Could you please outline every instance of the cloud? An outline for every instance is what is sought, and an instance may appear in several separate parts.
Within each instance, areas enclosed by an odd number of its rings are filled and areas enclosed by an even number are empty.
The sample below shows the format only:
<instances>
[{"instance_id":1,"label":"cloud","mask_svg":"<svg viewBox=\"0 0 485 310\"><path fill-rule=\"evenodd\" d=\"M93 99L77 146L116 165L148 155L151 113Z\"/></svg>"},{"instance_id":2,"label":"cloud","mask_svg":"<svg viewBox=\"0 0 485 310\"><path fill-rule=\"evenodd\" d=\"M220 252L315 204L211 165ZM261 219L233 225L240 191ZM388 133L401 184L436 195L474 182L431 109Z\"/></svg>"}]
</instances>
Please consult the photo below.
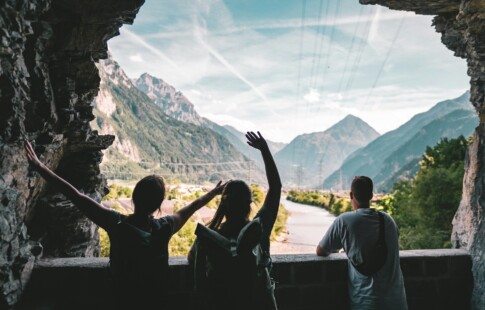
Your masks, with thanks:
<instances>
[{"instance_id":1,"label":"cloud","mask_svg":"<svg viewBox=\"0 0 485 310\"><path fill-rule=\"evenodd\" d=\"M131 61L136 62L145 62L145 61L142 56L138 53L134 55L130 55L129 58Z\"/></svg>"},{"instance_id":2,"label":"cloud","mask_svg":"<svg viewBox=\"0 0 485 310\"><path fill-rule=\"evenodd\" d=\"M312 88L311 88L307 94L303 97L307 102L312 103L319 102L320 100L320 94L316 89Z\"/></svg>"},{"instance_id":3,"label":"cloud","mask_svg":"<svg viewBox=\"0 0 485 310\"><path fill-rule=\"evenodd\" d=\"M152 45L147 42L142 38L138 35L131 31L123 27L120 32L126 37L143 47L145 48L154 54L159 57L162 62L172 65L172 66L177 68L179 66L174 62L167 56L161 51Z\"/></svg>"},{"instance_id":4,"label":"cloud","mask_svg":"<svg viewBox=\"0 0 485 310\"><path fill-rule=\"evenodd\" d=\"M242 130L255 128L262 129L271 140L288 141L298 134L324 130L350 113L360 116L380 132L391 130L406 121L414 114L425 110L440 100L459 96L468 86L465 61L456 57L440 43L440 37L431 26L431 16L418 16L408 12L393 11L375 6L363 6L362 15L357 14L362 7L355 1L348 1L334 20L333 9L327 18L316 19L316 13L308 9L300 54L301 11L289 10L283 14L259 10L260 5L254 5L253 12L234 11L234 2L217 0L197 1L179 0L167 9L168 0L146 2L132 26L122 28L120 36L109 41L110 50L131 78L146 71L163 79L184 93L194 104L199 113L222 123L230 124ZM408 16L385 63L384 63L402 16ZM330 40L331 26L335 26L334 37ZM308 7L319 2L307 1ZM320 41L323 48L314 50ZM297 74L301 62L301 75ZM299 84L301 92L296 91Z\"/></svg>"},{"instance_id":5,"label":"cloud","mask_svg":"<svg viewBox=\"0 0 485 310\"><path fill-rule=\"evenodd\" d=\"M202 116L207 118L221 125L228 125L232 126L242 132L250 131L251 130L256 130L254 129L259 127L252 122L247 120L243 120L237 117L231 115L223 114L203 114Z\"/></svg>"},{"instance_id":6,"label":"cloud","mask_svg":"<svg viewBox=\"0 0 485 310\"><path fill-rule=\"evenodd\" d=\"M205 49L225 67L239 79L251 88L259 97L265 101L266 97L261 93L255 85L246 78L231 64L214 48L204 41L202 35L202 31L201 26L195 25L194 29L194 33L197 40Z\"/></svg>"},{"instance_id":7,"label":"cloud","mask_svg":"<svg viewBox=\"0 0 485 310\"><path fill-rule=\"evenodd\" d=\"M357 15L345 16L338 17L334 19L325 19L309 18L305 19L305 28L310 28L322 26L342 26L353 25L359 23L364 23L371 21L374 26L374 36L377 32L379 21L393 21L398 20L404 16L418 16L413 13L409 12L388 11L384 14L377 14L372 13L361 16ZM284 19L259 21L248 23L243 23L229 27L221 27L212 33L215 35L225 35L258 30L299 29L301 28L301 19L295 18L293 19ZM172 32L162 31L164 32L152 33L144 35L144 38L167 38L185 36L191 36L191 31L180 31ZM378 12L382 11L382 7L378 6Z\"/></svg>"}]
</instances>

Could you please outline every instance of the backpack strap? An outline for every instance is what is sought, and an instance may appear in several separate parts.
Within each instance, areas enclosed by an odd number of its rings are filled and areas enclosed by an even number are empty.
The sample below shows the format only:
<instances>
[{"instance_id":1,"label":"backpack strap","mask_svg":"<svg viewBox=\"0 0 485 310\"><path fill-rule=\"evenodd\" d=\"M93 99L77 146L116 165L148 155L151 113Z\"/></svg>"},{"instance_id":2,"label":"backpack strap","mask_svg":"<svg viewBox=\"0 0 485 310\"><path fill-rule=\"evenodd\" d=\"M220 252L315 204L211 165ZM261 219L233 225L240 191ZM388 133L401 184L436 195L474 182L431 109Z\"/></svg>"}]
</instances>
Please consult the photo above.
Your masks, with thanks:
<instances>
[{"instance_id":1,"label":"backpack strap","mask_svg":"<svg viewBox=\"0 0 485 310\"><path fill-rule=\"evenodd\" d=\"M263 231L262 230L262 226L259 218L256 218L243 227L240 232L237 239L237 254L239 255L244 254L250 252L260 243L262 236Z\"/></svg>"},{"instance_id":2,"label":"backpack strap","mask_svg":"<svg viewBox=\"0 0 485 310\"><path fill-rule=\"evenodd\" d=\"M197 225L195 232L203 245L209 248L221 250L233 257L251 252L260 242L262 234L262 227L259 219L255 219L243 227L239 234L237 239L229 239L217 232L199 223Z\"/></svg>"},{"instance_id":3,"label":"backpack strap","mask_svg":"<svg viewBox=\"0 0 485 310\"><path fill-rule=\"evenodd\" d=\"M198 223L196 228L195 233L200 241L201 245L203 245L209 249L221 250L232 256L231 245L231 240L230 240L217 232L199 223Z\"/></svg>"},{"instance_id":4,"label":"backpack strap","mask_svg":"<svg viewBox=\"0 0 485 310\"><path fill-rule=\"evenodd\" d=\"M384 216L383 212L379 211L378 210L379 222L379 235L378 244L383 245L385 245L386 244L385 239L385 227Z\"/></svg>"}]
</instances>

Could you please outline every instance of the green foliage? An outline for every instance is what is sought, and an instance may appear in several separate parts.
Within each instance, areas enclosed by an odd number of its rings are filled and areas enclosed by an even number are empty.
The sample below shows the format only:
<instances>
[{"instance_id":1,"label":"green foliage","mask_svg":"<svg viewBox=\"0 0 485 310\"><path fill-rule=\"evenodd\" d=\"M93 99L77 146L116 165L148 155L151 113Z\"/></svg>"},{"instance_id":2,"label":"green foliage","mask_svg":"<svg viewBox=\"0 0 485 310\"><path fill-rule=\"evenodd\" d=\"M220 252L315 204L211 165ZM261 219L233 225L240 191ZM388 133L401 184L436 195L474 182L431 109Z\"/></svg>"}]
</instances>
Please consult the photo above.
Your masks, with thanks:
<instances>
[{"instance_id":1,"label":"green foliage","mask_svg":"<svg viewBox=\"0 0 485 310\"><path fill-rule=\"evenodd\" d=\"M352 207L349 198L343 197L339 197L331 193L317 191L305 190L290 190L287 196L287 200L299 203L316 206L323 208L335 215L338 215L345 212L351 211Z\"/></svg>"},{"instance_id":2,"label":"green foliage","mask_svg":"<svg viewBox=\"0 0 485 310\"><path fill-rule=\"evenodd\" d=\"M129 141L137 151L139 156L145 163L131 160L113 147L109 148L106 153L108 160L103 164L102 171L111 179L125 179L134 180L149 174L169 175L176 179L188 182L211 180L242 178L246 176L247 164L243 163L246 159L226 138L206 127L178 121L165 114L146 94L134 87L127 87L125 83L116 83L102 75L104 89L110 93L117 108L109 117L95 107L93 112L96 117L95 125L99 128L103 126L110 126L116 135L117 141ZM242 162L231 165L229 170L225 165L215 166L177 165L182 163L213 162L230 162Z\"/></svg>"},{"instance_id":3,"label":"green foliage","mask_svg":"<svg viewBox=\"0 0 485 310\"><path fill-rule=\"evenodd\" d=\"M383 195L385 196L378 197L378 200L371 202L371 207L375 208L375 209L384 211L391 216L394 212L395 204L395 197L392 195Z\"/></svg>"},{"instance_id":4,"label":"green foliage","mask_svg":"<svg viewBox=\"0 0 485 310\"><path fill-rule=\"evenodd\" d=\"M100 237L100 243L99 241L100 249L100 257L109 257L110 251L110 241L107 233L104 229L100 228L98 230Z\"/></svg>"},{"instance_id":5,"label":"green foliage","mask_svg":"<svg viewBox=\"0 0 485 310\"><path fill-rule=\"evenodd\" d=\"M468 143L464 136L455 139L442 139L434 148L428 147L423 155L423 159L420 163L420 168L414 179L401 181L395 184L389 199L381 202L382 208L391 210L400 230L400 243L402 249L437 248L451 247L450 238L452 227L452 220L461 199L464 168L464 160Z\"/></svg>"},{"instance_id":6,"label":"green foliage","mask_svg":"<svg viewBox=\"0 0 485 310\"><path fill-rule=\"evenodd\" d=\"M286 230L286 224L287 220L290 215L290 212L285 208L283 204L279 204L279 210L273 229L271 233L270 239L273 241L274 240L282 233Z\"/></svg>"},{"instance_id":7,"label":"green foliage","mask_svg":"<svg viewBox=\"0 0 485 310\"><path fill-rule=\"evenodd\" d=\"M174 235L173 235L169 243L169 256L187 256L188 252L189 252L190 248L194 242L196 237L194 233L196 226L196 222L191 219Z\"/></svg>"},{"instance_id":8,"label":"green foliage","mask_svg":"<svg viewBox=\"0 0 485 310\"><path fill-rule=\"evenodd\" d=\"M110 185L109 186L109 193L105 196L104 196L102 200L104 201L116 199L121 198L131 198L133 191L131 188L120 185L114 183Z\"/></svg>"},{"instance_id":9,"label":"green foliage","mask_svg":"<svg viewBox=\"0 0 485 310\"><path fill-rule=\"evenodd\" d=\"M285 209L283 204L279 204L279 210L273 229L271 233L270 239L273 240L283 232L285 231L286 227L286 223L290 213L289 211ZM251 217L254 217L262 206L264 202L265 197L265 193L259 185L255 184L251 184L250 187L252 191L253 199L253 207L251 211Z\"/></svg>"}]
</instances>

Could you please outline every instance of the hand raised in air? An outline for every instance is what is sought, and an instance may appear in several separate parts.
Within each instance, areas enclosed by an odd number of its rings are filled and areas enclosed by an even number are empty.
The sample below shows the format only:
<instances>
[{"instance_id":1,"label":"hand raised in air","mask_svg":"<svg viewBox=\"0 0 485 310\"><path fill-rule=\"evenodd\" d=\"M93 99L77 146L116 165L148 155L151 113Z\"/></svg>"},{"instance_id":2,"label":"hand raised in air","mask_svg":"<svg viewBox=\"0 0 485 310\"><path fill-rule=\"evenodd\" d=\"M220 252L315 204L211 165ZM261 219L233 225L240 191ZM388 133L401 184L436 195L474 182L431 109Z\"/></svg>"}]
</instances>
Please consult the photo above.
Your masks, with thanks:
<instances>
[{"instance_id":1,"label":"hand raised in air","mask_svg":"<svg viewBox=\"0 0 485 310\"><path fill-rule=\"evenodd\" d=\"M251 131L248 131L245 136L248 139L247 144L254 148L258 149L262 151L265 150L269 150L268 146L266 141L260 133L258 130L257 134Z\"/></svg>"}]
</instances>

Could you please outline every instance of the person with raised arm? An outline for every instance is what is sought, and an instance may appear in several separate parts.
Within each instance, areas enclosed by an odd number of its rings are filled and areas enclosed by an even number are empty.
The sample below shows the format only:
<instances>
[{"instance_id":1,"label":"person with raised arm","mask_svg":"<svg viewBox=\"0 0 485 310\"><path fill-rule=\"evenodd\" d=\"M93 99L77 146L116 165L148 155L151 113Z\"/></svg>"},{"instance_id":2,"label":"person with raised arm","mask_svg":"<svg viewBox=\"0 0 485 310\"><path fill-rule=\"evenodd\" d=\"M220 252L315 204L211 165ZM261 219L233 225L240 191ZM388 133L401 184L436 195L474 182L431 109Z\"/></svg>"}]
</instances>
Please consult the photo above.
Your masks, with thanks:
<instances>
[{"instance_id":1,"label":"person with raised arm","mask_svg":"<svg viewBox=\"0 0 485 310\"><path fill-rule=\"evenodd\" d=\"M133 191L132 198L134 213L130 215L124 215L108 208L79 191L73 186L53 172L39 160L31 144L26 139L24 145L28 160L33 168L50 184L62 193L93 222L107 231L111 244L109 269L113 280L114 300L117 309L140 308L151 306L154 302L164 309L163 303L160 298L167 286L168 253L168 244L173 234L180 230L194 213L222 192L225 185L220 182L210 191L179 210L173 214L156 219L152 215L159 210L165 197L165 185L162 177L155 175L146 176L137 183Z\"/></svg>"},{"instance_id":2,"label":"person with raised arm","mask_svg":"<svg viewBox=\"0 0 485 310\"><path fill-rule=\"evenodd\" d=\"M198 224L196 231L197 238L189 254L189 261L194 267L195 287L204 309L277 309L274 297L274 282L269 275L271 268L270 245L270 235L278 213L282 185L277 168L266 141L260 133L247 132L246 137L250 146L260 151L263 158L268 184L268 190L263 205L252 220L249 219L252 200L252 192L249 186L242 180L230 180L223 190L220 203L211 221L205 226Z\"/></svg>"}]
</instances>

